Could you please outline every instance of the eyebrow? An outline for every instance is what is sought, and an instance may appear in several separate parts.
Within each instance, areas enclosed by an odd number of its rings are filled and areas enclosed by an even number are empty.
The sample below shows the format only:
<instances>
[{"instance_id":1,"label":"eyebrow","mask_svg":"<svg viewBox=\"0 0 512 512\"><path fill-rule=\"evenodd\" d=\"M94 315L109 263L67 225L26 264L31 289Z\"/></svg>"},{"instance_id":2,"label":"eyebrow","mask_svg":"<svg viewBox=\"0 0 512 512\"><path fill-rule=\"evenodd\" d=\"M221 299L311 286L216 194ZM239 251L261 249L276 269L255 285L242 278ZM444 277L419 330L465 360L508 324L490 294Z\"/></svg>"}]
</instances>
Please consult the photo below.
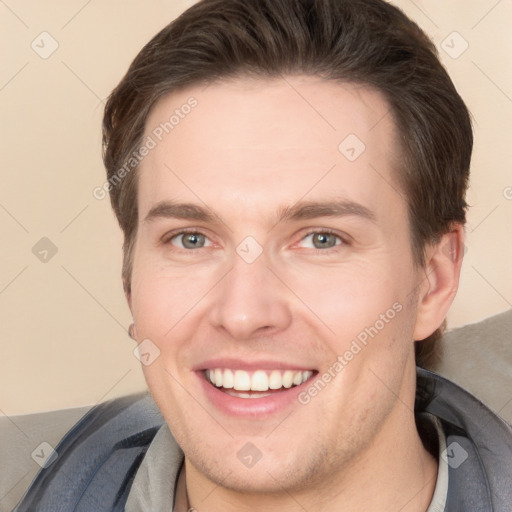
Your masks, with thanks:
<instances>
[{"instance_id":1,"label":"eyebrow","mask_svg":"<svg viewBox=\"0 0 512 512\"><path fill-rule=\"evenodd\" d=\"M159 218L177 218L185 220L192 220L206 222L212 222L215 217L207 208L190 203L178 203L170 201L161 201L152 207L144 219L144 222L149 222Z\"/></svg>"},{"instance_id":2,"label":"eyebrow","mask_svg":"<svg viewBox=\"0 0 512 512\"><path fill-rule=\"evenodd\" d=\"M278 210L278 223L286 221L296 221L316 218L319 217L332 217L355 216L374 222L376 221L376 215L371 210L357 202L345 200L338 201L319 202L315 201L302 201L290 207L283 207ZM208 223L220 218L212 213L208 208L191 203L178 203L171 201L161 201L152 207L144 219L144 222L150 222L159 218L176 218L186 220L199 221Z\"/></svg>"},{"instance_id":3,"label":"eyebrow","mask_svg":"<svg viewBox=\"0 0 512 512\"><path fill-rule=\"evenodd\" d=\"M355 216L363 218L376 223L376 215L371 210L359 203L347 200L340 200L338 201L319 202L313 201L302 201L290 207L280 209L279 214L279 222L291 220L293 221L311 219L319 217L332 217Z\"/></svg>"}]
</instances>

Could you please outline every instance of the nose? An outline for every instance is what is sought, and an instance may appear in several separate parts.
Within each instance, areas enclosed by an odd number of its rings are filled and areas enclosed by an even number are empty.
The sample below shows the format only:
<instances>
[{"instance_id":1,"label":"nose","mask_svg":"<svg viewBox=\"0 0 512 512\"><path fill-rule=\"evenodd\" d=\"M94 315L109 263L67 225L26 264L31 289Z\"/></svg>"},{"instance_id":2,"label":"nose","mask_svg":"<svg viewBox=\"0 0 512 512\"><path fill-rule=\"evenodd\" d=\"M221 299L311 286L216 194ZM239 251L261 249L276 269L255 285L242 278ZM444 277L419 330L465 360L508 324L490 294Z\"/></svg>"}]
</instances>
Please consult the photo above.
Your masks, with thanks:
<instances>
[{"instance_id":1,"label":"nose","mask_svg":"<svg viewBox=\"0 0 512 512\"><path fill-rule=\"evenodd\" d=\"M235 253L231 270L216 288L216 292L211 313L211 321L217 329L222 329L234 339L241 341L264 335L270 335L285 329L290 325L291 321L290 297L289 292L269 267L269 263L263 253L255 262L249 263Z\"/></svg>"}]
</instances>

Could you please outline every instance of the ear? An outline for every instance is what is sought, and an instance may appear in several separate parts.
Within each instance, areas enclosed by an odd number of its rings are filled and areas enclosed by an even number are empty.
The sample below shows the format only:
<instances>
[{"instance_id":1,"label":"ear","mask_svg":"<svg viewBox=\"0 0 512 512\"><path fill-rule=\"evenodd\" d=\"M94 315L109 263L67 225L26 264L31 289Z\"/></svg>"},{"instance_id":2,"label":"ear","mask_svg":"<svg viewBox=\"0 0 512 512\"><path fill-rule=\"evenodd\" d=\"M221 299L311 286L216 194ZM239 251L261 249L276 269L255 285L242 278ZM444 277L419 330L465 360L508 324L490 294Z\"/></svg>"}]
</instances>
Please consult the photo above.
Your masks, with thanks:
<instances>
[{"instance_id":1,"label":"ear","mask_svg":"<svg viewBox=\"0 0 512 512\"><path fill-rule=\"evenodd\" d=\"M454 299L458 289L461 266L464 255L464 234L463 225L457 223L453 225L450 231L442 237L439 243L427 247L423 281L419 287L418 305L414 335L414 340L423 340L432 334L443 322Z\"/></svg>"}]
</instances>

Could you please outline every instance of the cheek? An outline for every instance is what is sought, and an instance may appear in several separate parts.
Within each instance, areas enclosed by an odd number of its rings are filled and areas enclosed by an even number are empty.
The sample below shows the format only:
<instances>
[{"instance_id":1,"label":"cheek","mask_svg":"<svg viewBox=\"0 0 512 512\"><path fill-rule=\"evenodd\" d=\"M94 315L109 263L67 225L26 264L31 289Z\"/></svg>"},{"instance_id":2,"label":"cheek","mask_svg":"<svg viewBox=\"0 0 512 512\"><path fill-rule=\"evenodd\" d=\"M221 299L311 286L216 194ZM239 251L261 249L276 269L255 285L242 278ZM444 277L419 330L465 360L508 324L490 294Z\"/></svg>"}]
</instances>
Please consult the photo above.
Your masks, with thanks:
<instances>
[{"instance_id":1,"label":"cheek","mask_svg":"<svg viewBox=\"0 0 512 512\"><path fill-rule=\"evenodd\" d=\"M363 332L377 323L377 331L391 333L392 324L397 324L399 314L403 307L404 286L399 279L390 280L386 276L395 274L383 264L375 265L361 262L353 265L318 269L301 272L290 272L286 280L308 310L312 313L309 317L313 323L324 325L328 339L334 340L333 348L337 354L346 347L344 346Z\"/></svg>"},{"instance_id":2,"label":"cheek","mask_svg":"<svg viewBox=\"0 0 512 512\"><path fill-rule=\"evenodd\" d=\"M149 258L140 258L135 260L132 282L132 310L138 334L148 337L152 336L158 339L165 338L177 325L181 327L187 323L183 321L193 314L202 297L206 295L211 285L212 276L210 271L206 269L200 270L181 269L177 271L162 265L161 261L153 261Z\"/></svg>"}]
</instances>

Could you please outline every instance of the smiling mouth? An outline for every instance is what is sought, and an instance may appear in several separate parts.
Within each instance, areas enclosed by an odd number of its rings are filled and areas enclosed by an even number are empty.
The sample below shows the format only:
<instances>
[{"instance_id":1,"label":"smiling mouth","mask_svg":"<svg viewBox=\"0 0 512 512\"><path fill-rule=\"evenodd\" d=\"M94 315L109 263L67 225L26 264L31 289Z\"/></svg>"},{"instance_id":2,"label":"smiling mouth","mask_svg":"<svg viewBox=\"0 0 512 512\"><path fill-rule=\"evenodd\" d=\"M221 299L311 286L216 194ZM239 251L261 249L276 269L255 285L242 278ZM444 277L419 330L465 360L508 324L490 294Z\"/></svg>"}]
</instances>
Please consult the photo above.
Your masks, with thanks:
<instances>
[{"instance_id":1,"label":"smiling mouth","mask_svg":"<svg viewBox=\"0 0 512 512\"><path fill-rule=\"evenodd\" d=\"M216 368L203 371L206 380L221 391L232 396L239 398L262 398L277 393L282 392L302 384L309 380L317 373L316 370L258 370L251 372L229 369Z\"/></svg>"}]
</instances>

